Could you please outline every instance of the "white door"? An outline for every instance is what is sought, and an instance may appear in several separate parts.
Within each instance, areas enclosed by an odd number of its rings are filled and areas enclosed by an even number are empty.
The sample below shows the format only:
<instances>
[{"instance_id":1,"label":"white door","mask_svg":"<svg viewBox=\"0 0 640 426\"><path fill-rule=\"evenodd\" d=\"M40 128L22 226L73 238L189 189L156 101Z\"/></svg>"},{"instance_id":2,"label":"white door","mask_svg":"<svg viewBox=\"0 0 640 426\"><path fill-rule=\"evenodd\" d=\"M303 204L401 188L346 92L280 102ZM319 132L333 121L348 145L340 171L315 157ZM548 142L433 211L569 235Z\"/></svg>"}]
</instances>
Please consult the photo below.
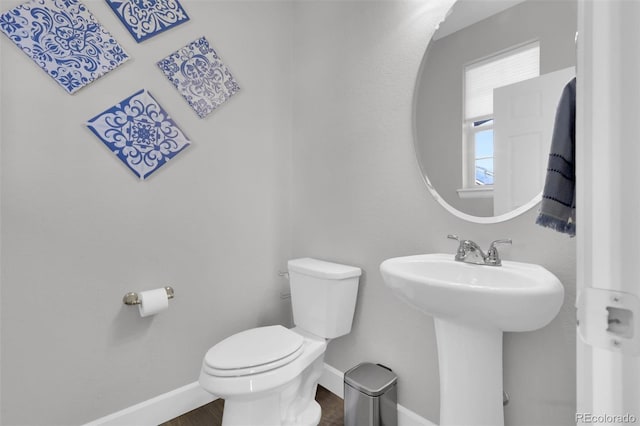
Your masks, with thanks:
<instances>
[{"instance_id":1,"label":"white door","mask_svg":"<svg viewBox=\"0 0 640 426\"><path fill-rule=\"evenodd\" d=\"M493 191L494 203L494 215L501 215L525 204L541 192L544 183L556 110L563 88L575 75L575 67L570 67L510 85L494 89L494 170L495 178Z\"/></svg>"},{"instance_id":2,"label":"white door","mask_svg":"<svg viewBox=\"0 0 640 426\"><path fill-rule=\"evenodd\" d=\"M577 378L577 424L611 425L640 424L640 166L640 59L638 47L640 43L640 2L616 0L603 1L579 0L578 18L579 38L578 44L576 177L577 181L577 279L578 301Z\"/></svg>"}]
</instances>

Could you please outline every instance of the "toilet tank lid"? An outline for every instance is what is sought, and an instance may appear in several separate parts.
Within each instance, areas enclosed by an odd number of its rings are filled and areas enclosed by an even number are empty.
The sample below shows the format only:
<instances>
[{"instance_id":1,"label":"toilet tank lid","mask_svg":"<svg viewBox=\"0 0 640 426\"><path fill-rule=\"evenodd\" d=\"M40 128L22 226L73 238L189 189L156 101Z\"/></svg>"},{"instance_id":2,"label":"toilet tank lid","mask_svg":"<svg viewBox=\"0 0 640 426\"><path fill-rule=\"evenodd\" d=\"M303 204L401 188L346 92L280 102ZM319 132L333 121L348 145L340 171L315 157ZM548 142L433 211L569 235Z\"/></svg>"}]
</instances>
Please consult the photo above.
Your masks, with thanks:
<instances>
[{"instance_id":1,"label":"toilet tank lid","mask_svg":"<svg viewBox=\"0 0 640 426\"><path fill-rule=\"evenodd\" d=\"M362 272L360 268L311 258L299 258L288 261L288 270L309 276L328 279L336 279L336 280L356 277L360 276Z\"/></svg>"}]
</instances>

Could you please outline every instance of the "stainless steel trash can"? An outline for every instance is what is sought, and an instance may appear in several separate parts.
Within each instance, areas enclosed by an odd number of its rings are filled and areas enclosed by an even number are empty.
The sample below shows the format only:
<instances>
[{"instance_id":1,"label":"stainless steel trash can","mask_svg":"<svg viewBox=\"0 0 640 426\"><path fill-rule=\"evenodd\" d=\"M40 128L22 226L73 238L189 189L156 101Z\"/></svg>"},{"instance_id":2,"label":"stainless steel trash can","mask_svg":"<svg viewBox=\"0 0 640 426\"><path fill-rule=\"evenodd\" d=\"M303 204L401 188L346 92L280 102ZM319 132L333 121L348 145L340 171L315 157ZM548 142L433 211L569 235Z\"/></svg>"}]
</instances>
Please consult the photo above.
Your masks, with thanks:
<instances>
[{"instance_id":1,"label":"stainless steel trash can","mask_svg":"<svg viewBox=\"0 0 640 426\"><path fill-rule=\"evenodd\" d=\"M344 426L397 426L397 376L388 368L379 364L367 363L361 363L346 372L344 378Z\"/></svg>"}]
</instances>

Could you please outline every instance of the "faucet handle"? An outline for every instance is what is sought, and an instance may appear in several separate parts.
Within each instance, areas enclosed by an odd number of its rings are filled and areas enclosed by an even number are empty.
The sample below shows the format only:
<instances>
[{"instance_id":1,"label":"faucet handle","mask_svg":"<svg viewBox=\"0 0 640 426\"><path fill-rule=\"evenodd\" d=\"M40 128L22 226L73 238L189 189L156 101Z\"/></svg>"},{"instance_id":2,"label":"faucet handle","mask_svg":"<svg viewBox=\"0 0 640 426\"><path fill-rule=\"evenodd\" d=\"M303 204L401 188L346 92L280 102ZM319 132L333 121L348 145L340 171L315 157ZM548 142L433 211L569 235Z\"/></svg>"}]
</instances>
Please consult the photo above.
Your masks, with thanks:
<instances>
[{"instance_id":1,"label":"faucet handle","mask_svg":"<svg viewBox=\"0 0 640 426\"><path fill-rule=\"evenodd\" d=\"M501 261L496 245L501 244L512 244L512 239L500 239L491 242L486 257L485 264L495 266L501 266Z\"/></svg>"},{"instance_id":2,"label":"faucet handle","mask_svg":"<svg viewBox=\"0 0 640 426\"><path fill-rule=\"evenodd\" d=\"M446 236L449 239L455 240L459 242L459 245L455 256L455 260L460 261L464 260L466 256L464 245L464 241L460 239L458 235L452 234L450 234Z\"/></svg>"},{"instance_id":3,"label":"faucet handle","mask_svg":"<svg viewBox=\"0 0 640 426\"><path fill-rule=\"evenodd\" d=\"M494 249L497 244L512 244L512 239L497 239L499 240L495 240L490 243L489 250Z\"/></svg>"}]
</instances>

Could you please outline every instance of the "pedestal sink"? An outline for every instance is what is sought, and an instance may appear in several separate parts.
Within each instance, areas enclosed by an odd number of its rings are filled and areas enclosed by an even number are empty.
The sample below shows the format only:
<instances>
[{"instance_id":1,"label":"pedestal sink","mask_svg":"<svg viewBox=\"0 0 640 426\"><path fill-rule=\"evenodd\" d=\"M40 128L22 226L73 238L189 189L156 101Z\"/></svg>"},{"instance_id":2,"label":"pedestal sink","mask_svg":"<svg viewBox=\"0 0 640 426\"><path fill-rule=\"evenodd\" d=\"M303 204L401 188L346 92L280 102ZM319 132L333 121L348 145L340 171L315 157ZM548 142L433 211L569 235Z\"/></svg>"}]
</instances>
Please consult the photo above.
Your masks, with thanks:
<instances>
[{"instance_id":1,"label":"pedestal sink","mask_svg":"<svg viewBox=\"0 0 640 426\"><path fill-rule=\"evenodd\" d=\"M544 327L557 315L563 300L563 286L554 275L539 265L504 260L501 266L476 265L455 261L453 254L428 254L387 259L380 266L384 281L397 297L434 318L438 351L440 379L440 426L504 426L502 390L502 335L504 331L514 332L535 330Z\"/></svg>"}]
</instances>

